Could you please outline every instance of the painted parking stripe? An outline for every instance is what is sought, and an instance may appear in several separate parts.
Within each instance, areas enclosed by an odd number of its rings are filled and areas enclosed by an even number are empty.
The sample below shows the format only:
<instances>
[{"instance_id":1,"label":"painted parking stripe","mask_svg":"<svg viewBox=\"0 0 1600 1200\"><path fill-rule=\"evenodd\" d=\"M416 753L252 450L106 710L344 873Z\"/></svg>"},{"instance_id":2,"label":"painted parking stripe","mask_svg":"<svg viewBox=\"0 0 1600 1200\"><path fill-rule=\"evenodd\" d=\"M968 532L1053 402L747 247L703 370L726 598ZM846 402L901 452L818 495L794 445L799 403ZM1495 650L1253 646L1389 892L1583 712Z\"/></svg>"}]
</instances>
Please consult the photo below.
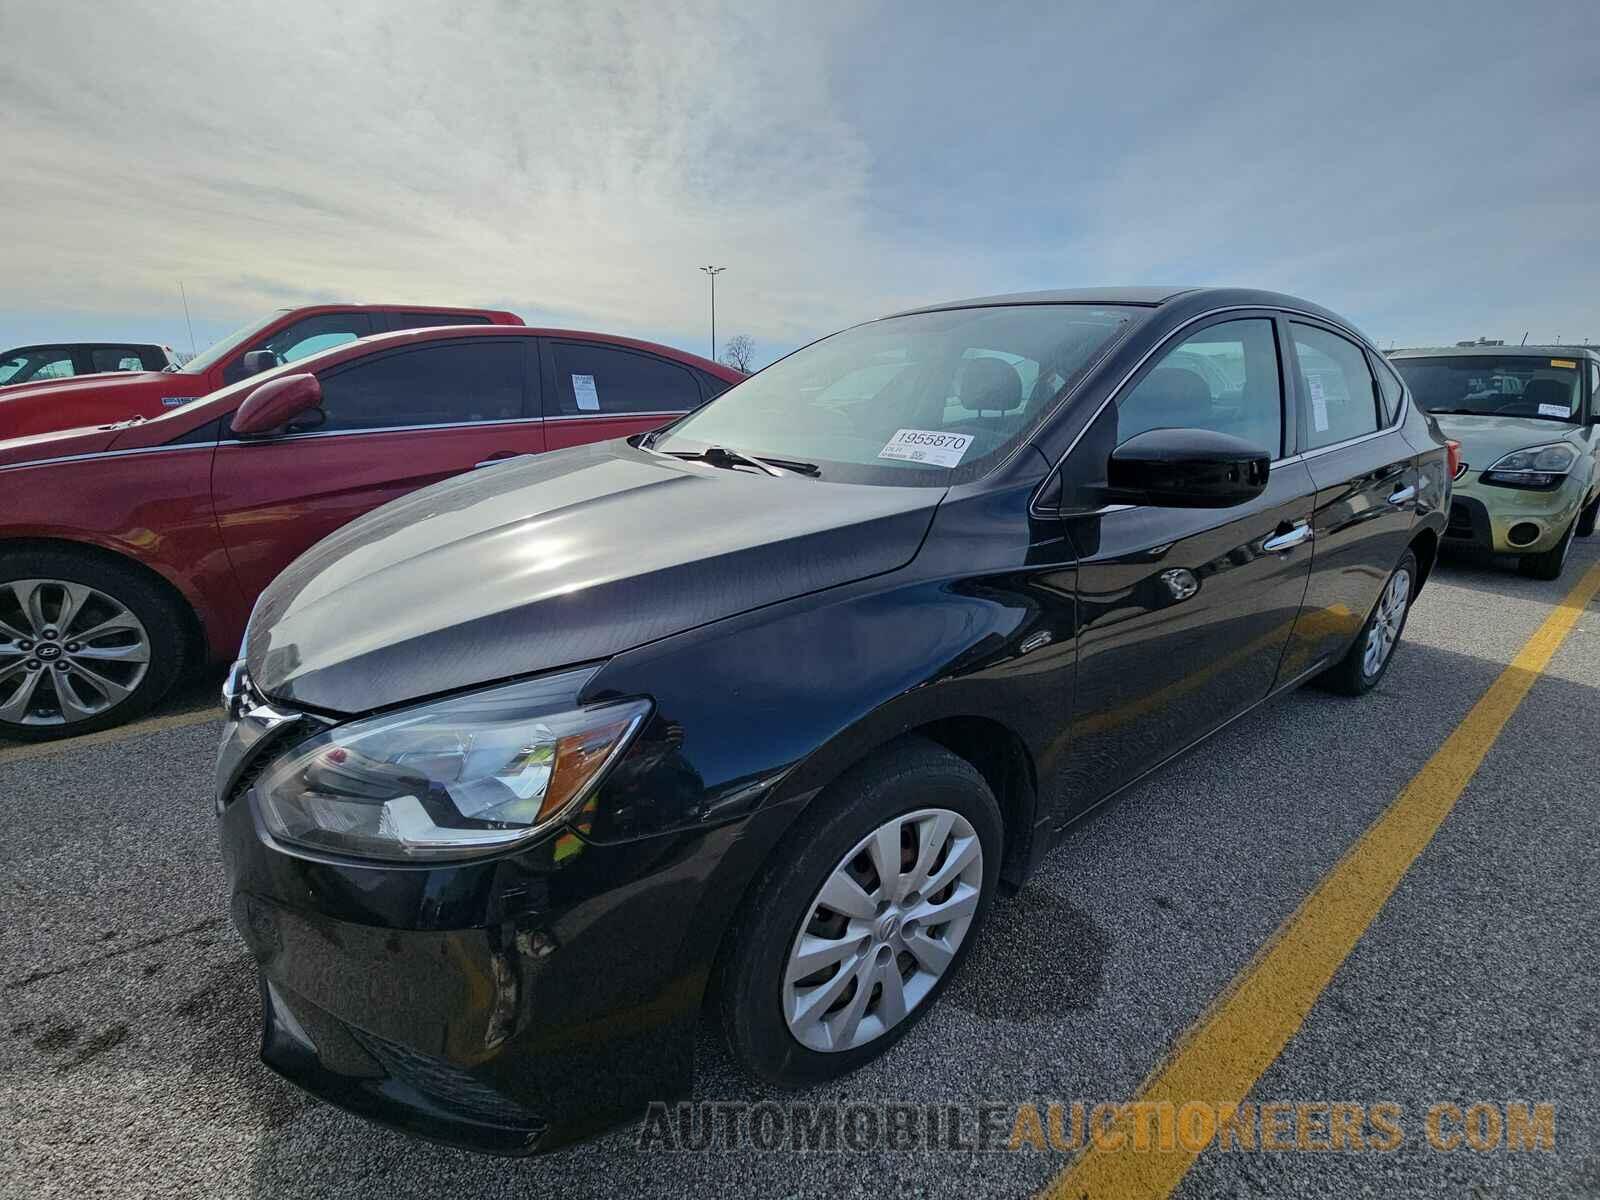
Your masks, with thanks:
<instances>
[{"instance_id":1,"label":"painted parking stripe","mask_svg":"<svg viewBox=\"0 0 1600 1200\"><path fill-rule=\"evenodd\" d=\"M87 735L45 743L16 745L0 749L0 764L72 752L87 747L118 742L143 734L223 720L223 715L218 705L212 704L200 709L145 720Z\"/></svg>"},{"instance_id":2,"label":"painted parking stripe","mask_svg":"<svg viewBox=\"0 0 1600 1200\"><path fill-rule=\"evenodd\" d=\"M1133 1105L1170 1105L1173 1111L1194 1100L1220 1113L1242 1102L1300 1027L1324 989L1457 802L1504 727L1600 588L1600 563L1587 571L1419 772L1344 855L1142 1085ZM1123 1110L1112 1129L1123 1134L1094 1141L1041 1193L1050 1200L1132 1200L1170 1196L1199 1154L1177 1142L1170 1151L1134 1135L1141 1116L1130 1107Z\"/></svg>"}]
</instances>

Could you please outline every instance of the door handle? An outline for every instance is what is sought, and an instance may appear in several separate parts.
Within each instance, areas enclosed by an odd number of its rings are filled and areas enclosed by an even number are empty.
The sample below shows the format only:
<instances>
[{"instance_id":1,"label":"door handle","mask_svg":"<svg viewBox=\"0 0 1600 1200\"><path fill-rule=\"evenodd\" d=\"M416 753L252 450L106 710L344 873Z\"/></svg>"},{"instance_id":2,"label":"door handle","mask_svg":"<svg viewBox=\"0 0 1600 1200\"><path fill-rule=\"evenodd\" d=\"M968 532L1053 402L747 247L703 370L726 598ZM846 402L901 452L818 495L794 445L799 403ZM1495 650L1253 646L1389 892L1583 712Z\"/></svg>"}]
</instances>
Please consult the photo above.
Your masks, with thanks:
<instances>
[{"instance_id":1,"label":"door handle","mask_svg":"<svg viewBox=\"0 0 1600 1200\"><path fill-rule=\"evenodd\" d=\"M1267 538L1262 545L1263 550L1269 552L1285 552L1310 541L1314 534L1308 522L1297 522L1291 529Z\"/></svg>"},{"instance_id":2,"label":"door handle","mask_svg":"<svg viewBox=\"0 0 1600 1200\"><path fill-rule=\"evenodd\" d=\"M519 452L501 452L475 464L473 470L498 465L522 456Z\"/></svg>"},{"instance_id":3,"label":"door handle","mask_svg":"<svg viewBox=\"0 0 1600 1200\"><path fill-rule=\"evenodd\" d=\"M1417 495L1417 488L1413 485L1407 485L1392 493L1388 498L1388 503L1392 505L1402 505L1415 499Z\"/></svg>"}]
</instances>

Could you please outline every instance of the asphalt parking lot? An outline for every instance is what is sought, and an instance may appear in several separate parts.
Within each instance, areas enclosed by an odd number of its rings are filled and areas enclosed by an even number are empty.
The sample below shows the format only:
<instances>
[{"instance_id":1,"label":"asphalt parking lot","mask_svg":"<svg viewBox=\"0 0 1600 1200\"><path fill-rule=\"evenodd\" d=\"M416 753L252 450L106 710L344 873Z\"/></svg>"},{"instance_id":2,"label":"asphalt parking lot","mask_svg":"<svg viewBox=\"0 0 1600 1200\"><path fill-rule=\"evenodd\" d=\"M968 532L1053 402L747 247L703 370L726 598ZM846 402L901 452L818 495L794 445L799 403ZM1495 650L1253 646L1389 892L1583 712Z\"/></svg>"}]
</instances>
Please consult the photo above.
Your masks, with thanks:
<instances>
[{"instance_id":1,"label":"asphalt parking lot","mask_svg":"<svg viewBox=\"0 0 1600 1200\"><path fill-rule=\"evenodd\" d=\"M0 1192L10 1195L671 1196L1024 1195L1071 1184L1065 1150L645 1153L631 1128L544 1159L501 1161L414 1142L311 1100L257 1064L258 1008L253 968L226 918L208 784L219 726L208 676L149 721L77 744L0 748L0 1010ZM1220 1089L1230 1067L1185 1033L1229 993L1230 982L1276 969L1260 952L1419 773L1591 569L1600 571L1600 538L1579 543L1563 580L1542 584L1497 567L1445 562L1415 605L1399 657L1376 694L1354 701L1304 689L1236 723L1078 829L1020 895L1003 903L946 999L892 1053L821 1095L775 1097L843 1103L1127 1101L1163 1063L1181 1057ZM1396 1104L1405 1136L1393 1150L1203 1152L1174 1195L1600 1196L1598 924L1600 606L1590 601L1527 690L1437 829L1329 981L1311 986L1309 1013L1248 1091L1253 1102ZM1554 1145L1531 1150L1435 1149L1423 1129L1433 1104L1554 1104ZM702 1038L697 1100L769 1100Z\"/></svg>"}]
</instances>

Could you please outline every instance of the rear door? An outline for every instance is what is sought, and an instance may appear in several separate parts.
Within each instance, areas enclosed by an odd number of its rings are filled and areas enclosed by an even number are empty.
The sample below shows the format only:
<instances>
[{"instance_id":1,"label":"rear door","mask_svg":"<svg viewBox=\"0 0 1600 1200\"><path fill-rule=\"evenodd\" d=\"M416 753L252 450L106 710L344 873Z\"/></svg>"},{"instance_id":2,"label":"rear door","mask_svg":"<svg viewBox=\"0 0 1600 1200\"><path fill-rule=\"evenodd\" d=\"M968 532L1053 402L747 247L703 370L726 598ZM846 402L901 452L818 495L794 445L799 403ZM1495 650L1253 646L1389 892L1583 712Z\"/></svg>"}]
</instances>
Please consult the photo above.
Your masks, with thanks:
<instances>
[{"instance_id":1,"label":"rear door","mask_svg":"<svg viewBox=\"0 0 1600 1200\"><path fill-rule=\"evenodd\" d=\"M628 436L662 426L700 405L704 398L698 378L687 366L641 350L608 343L553 338L544 340L546 436L551 449Z\"/></svg>"},{"instance_id":2,"label":"rear door","mask_svg":"<svg viewBox=\"0 0 1600 1200\"><path fill-rule=\"evenodd\" d=\"M230 561L243 591L251 600L300 552L352 519L398 496L448 477L545 448L538 411L536 339L522 337L469 338L408 347L335 366L320 374L326 422L263 439L226 440L219 446L212 471L216 513Z\"/></svg>"},{"instance_id":3,"label":"rear door","mask_svg":"<svg viewBox=\"0 0 1600 1200\"><path fill-rule=\"evenodd\" d=\"M1335 327L1298 316L1281 321L1292 365L1291 379L1305 464L1317 486L1312 522L1315 552L1304 608L1285 657L1281 677L1286 680L1341 656L1361 629L1409 540L1419 507L1418 490L1422 482L1416 450L1402 437L1399 394L1379 386L1373 370L1388 371L1384 364L1371 362L1365 349ZM1397 397L1392 404L1385 395L1386 389Z\"/></svg>"},{"instance_id":4,"label":"rear door","mask_svg":"<svg viewBox=\"0 0 1600 1200\"><path fill-rule=\"evenodd\" d=\"M1111 505L1088 509L1064 522L1078 557L1079 663L1065 794L1074 798L1065 817L1093 803L1112 787L1151 769L1259 701L1269 693L1301 605L1313 556L1309 538L1313 485L1304 464L1292 454L1294 429L1287 421L1280 351L1270 313L1223 316L1189 329L1150 362L1088 428L1063 465L1063 497L1067 512L1075 509L1074 492L1092 500L1114 446L1154 428L1205 428L1245 438L1275 459L1264 494L1232 509L1195 509L1145 505Z\"/></svg>"}]
</instances>

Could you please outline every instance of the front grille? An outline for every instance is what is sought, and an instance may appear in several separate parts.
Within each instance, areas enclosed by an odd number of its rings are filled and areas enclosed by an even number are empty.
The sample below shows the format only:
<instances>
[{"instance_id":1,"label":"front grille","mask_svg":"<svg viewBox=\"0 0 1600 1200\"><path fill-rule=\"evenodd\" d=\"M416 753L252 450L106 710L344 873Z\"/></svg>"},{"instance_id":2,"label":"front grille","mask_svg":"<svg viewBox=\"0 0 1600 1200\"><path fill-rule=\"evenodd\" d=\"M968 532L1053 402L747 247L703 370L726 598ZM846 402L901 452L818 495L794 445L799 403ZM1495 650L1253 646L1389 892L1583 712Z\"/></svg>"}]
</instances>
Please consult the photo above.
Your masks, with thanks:
<instances>
[{"instance_id":1,"label":"front grille","mask_svg":"<svg viewBox=\"0 0 1600 1200\"><path fill-rule=\"evenodd\" d=\"M451 1064L351 1027L352 1034L379 1062L390 1077L437 1101L451 1112L487 1123L521 1129L543 1128L543 1123L531 1112Z\"/></svg>"}]
</instances>

